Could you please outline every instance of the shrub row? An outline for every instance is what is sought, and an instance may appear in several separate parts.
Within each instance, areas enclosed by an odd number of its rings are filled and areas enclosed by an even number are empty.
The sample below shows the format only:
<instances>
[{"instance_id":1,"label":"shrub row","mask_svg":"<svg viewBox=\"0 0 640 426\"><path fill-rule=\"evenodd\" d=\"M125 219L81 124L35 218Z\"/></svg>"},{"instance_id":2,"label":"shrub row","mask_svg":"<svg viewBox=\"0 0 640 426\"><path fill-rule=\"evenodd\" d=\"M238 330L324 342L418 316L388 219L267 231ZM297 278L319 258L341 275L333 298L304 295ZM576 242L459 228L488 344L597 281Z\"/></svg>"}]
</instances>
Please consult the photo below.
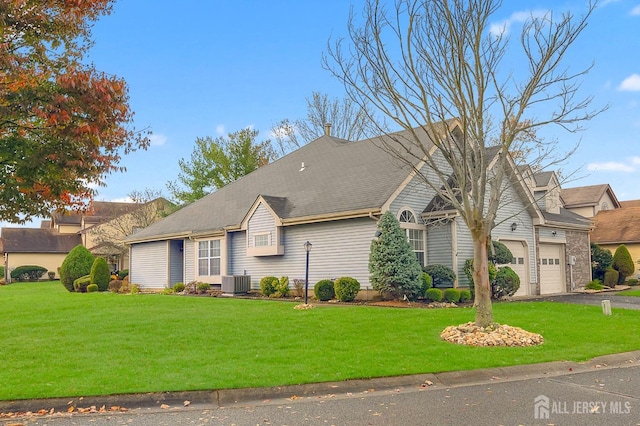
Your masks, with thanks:
<instances>
[{"instance_id":1,"label":"shrub row","mask_svg":"<svg viewBox=\"0 0 640 426\"><path fill-rule=\"evenodd\" d=\"M11 278L20 281L37 281L47 272L47 268L41 266L31 265L23 265L15 268L10 274Z\"/></svg>"},{"instance_id":2,"label":"shrub row","mask_svg":"<svg viewBox=\"0 0 640 426\"><path fill-rule=\"evenodd\" d=\"M471 294L470 290L464 289L452 288L448 288L444 290L444 291L438 288L431 288L426 291L425 297L428 301L435 302L439 302L443 301L451 303L465 302L469 302L471 299Z\"/></svg>"}]
</instances>

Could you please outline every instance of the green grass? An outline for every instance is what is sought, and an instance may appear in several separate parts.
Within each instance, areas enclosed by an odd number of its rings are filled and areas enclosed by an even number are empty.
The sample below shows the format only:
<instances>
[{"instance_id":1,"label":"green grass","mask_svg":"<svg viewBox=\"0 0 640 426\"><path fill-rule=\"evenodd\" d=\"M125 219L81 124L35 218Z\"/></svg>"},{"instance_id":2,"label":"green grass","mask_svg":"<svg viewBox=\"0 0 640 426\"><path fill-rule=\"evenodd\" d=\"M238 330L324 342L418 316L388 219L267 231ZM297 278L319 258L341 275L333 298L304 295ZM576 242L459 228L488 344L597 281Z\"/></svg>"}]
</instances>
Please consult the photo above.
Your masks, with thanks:
<instances>
[{"instance_id":1,"label":"green grass","mask_svg":"<svg viewBox=\"0 0 640 426\"><path fill-rule=\"evenodd\" d=\"M560 360L582 361L599 355L640 349L640 311L614 309L612 316L603 316L599 307L539 302L519 302L494 304L495 321L540 333L546 338L543 345L530 348L480 348L455 345L440 340L439 333L447 326L474 320L473 309L400 309L359 306L320 306L311 310L295 310L290 302L151 295L116 295L108 293L76 294L67 292L59 282L14 284L0 287L0 345L0 400L124 393L269 386L492 367Z\"/></svg>"},{"instance_id":2,"label":"green grass","mask_svg":"<svg viewBox=\"0 0 640 426\"><path fill-rule=\"evenodd\" d=\"M625 296L629 296L640 297L640 290L625 290L627 291L623 291L616 293L616 295Z\"/></svg>"}]
</instances>

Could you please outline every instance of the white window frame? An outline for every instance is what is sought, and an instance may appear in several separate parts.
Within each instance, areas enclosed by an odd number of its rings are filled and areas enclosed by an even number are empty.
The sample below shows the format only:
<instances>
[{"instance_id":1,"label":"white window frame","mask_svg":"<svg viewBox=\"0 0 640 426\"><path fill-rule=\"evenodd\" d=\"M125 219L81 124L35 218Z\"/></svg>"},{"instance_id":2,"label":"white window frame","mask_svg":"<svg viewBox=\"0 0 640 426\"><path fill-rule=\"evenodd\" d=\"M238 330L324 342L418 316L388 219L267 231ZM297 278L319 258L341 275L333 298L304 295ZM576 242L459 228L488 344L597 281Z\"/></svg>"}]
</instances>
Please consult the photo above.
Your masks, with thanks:
<instances>
[{"instance_id":1,"label":"white window frame","mask_svg":"<svg viewBox=\"0 0 640 426\"><path fill-rule=\"evenodd\" d=\"M218 239L212 239L210 240L204 240L198 241L197 252L197 268L198 276L203 276L207 277L216 276L220 276L222 272L222 257L223 247L222 240ZM203 274L202 261L206 262L206 270ZM217 260L217 267L213 266L216 262ZM203 250L205 251L203 255ZM213 246L217 245L217 247Z\"/></svg>"},{"instance_id":2,"label":"white window frame","mask_svg":"<svg viewBox=\"0 0 640 426\"><path fill-rule=\"evenodd\" d=\"M422 224L417 223L417 216L411 208L407 207L403 207L398 212L397 218L400 224L400 227L405 230L405 233L413 251L422 267L425 266L427 261L426 256L426 227ZM421 250L416 250L414 242L418 239L414 238L411 238L411 230L421 232L422 245ZM411 220L412 221L403 221L404 218Z\"/></svg>"},{"instance_id":3,"label":"white window frame","mask_svg":"<svg viewBox=\"0 0 640 426\"><path fill-rule=\"evenodd\" d=\"M271 246L271 234L270 232L267 232L263 233L257 233L253 235L253 246L257 248L260 247L267 247ZM259 240L261 240L264 236L267 239L260 242L267 242L264 244L259 244Z\"/></svg>"}]
</instances>

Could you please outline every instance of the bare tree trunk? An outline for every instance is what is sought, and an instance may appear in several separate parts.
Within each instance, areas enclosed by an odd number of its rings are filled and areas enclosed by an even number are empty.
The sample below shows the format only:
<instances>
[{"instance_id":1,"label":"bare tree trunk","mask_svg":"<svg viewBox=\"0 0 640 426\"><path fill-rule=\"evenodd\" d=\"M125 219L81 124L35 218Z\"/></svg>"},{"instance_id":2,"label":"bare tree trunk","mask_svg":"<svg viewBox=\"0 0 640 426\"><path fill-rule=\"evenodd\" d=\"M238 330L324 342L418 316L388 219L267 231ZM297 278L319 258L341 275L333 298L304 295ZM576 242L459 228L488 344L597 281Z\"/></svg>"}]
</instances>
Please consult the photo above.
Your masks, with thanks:
<instances>
[{"instance_id":1,"label":"bare tree trunk","mask_svg":"<svg viewBox=\"0 0 640 426\"><path fill-rule=\"evenodd\" d=\"M489 281L488 266L488 258L487 247L489 242L488 237L485 232L473 233L474 255L474 260L473 279L475 291L474 306L476 310L475 322L476 326L485 327L493 323L493 317L491 295L491 285Z\"/></svg>"}]
</instances>

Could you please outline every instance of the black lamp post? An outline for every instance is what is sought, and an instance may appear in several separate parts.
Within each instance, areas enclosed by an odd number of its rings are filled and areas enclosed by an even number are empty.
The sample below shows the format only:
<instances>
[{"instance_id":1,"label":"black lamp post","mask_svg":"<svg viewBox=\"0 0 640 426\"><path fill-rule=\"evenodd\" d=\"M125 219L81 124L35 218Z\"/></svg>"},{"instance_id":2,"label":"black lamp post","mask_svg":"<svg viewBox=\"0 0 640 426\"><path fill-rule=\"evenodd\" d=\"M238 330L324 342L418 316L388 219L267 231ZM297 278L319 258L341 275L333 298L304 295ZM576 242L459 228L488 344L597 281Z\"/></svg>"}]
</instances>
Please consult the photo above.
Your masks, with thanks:
<instances>
[{"instance_id":1,"label":"black lamp post","mask_svg":"<svg viewBox=\"0 0 640 426\"><path fill-rule=\"evenodd\" d=\"M308 286L309 264L309 252L311 251L312 245L309 241L304 242L304 246L306 253L306 262L305 283L305 287L304 304L306 305L308 302Z\"/></svg>"}]
</instances>

